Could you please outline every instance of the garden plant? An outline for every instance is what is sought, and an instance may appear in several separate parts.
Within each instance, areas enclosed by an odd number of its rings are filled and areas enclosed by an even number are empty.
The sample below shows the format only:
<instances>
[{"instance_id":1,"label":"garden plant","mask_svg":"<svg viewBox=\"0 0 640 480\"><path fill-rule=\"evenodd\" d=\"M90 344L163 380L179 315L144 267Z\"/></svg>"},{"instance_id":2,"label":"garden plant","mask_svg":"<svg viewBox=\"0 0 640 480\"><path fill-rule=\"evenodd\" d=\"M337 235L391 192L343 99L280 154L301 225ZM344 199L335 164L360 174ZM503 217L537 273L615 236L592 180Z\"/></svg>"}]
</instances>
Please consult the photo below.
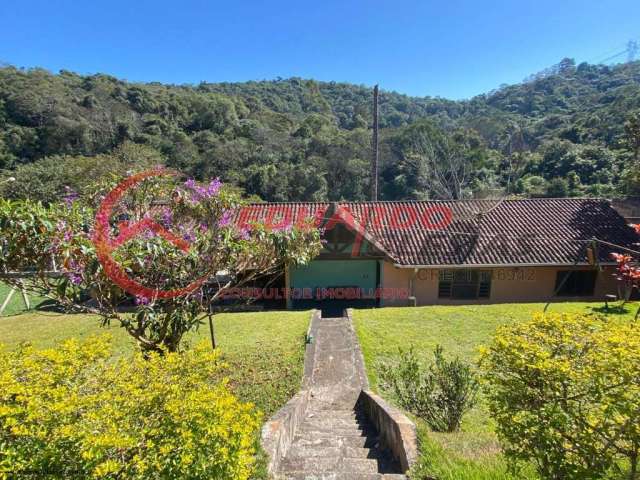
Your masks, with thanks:
<instances>
[{"instance_id":1,"label":"garden plant","mask_svg":"<svg viewBox=\"0 0 640 480\"><path fill-rule=\"evenodd\" d=\"M103 183L81 196L69 189L62 200L47 205L29 200L0 200L0 272L20 274L16 277L9 276L6 282L26 282L27 286L39 294L52 298L69 310L100 314L103 323L119 322L144 350L177 350L185 333L201 324L227 289L265 277L280 270L286 265L304 264L318 254L320 247L319 232L311 225L283 225L278 228L256 222L239 227L234 219L243 202L236 191L226 188L217 178L204 186L190 179L180 182L176 173L160 168Z\"/></svg>"},{"instance_id":2,"label":"garden plant","mask_svg":"<svg viewBox=\"0 0 640 480\"><path fill-rule=\"evenodd\" d=\"M640 453L640 349L640 326L635 322L618 322L592 316L572 314L536 315L532 321L500 327L494 341L483 351L481 361L484 390L505 454L514 467L525 462L533 462L542 478L554 480L595 479L627 470L629 479L638 479L638 461Z\"/></svg>"}]
</instances>

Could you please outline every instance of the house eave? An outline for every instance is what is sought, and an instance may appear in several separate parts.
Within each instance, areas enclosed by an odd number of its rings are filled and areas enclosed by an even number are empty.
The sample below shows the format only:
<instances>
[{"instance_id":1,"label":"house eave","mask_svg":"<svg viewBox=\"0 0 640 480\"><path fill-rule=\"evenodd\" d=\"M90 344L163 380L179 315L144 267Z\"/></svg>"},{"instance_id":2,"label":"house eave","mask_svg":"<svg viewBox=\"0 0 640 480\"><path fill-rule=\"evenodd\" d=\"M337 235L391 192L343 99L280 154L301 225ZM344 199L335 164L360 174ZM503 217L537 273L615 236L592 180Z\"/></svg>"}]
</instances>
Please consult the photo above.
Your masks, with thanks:
<instances>
[{"instance_id":1,"label":"house eave","mask_svg":"<svg viewBox=\"0 0 640 480\"><path fill-rule=\"evenodd\" d=\"M481 268L504 268L527 267L562 267L585 266L594 266L590 263L586 262L581 262L577 263L530 263L478 264L456 264L422 265L410 265L394 263L394 267L406 269L458 269ZM600 262L599 265L604 266L613 266L617 265L616 262Z\"/></svg>"}]
</instances>

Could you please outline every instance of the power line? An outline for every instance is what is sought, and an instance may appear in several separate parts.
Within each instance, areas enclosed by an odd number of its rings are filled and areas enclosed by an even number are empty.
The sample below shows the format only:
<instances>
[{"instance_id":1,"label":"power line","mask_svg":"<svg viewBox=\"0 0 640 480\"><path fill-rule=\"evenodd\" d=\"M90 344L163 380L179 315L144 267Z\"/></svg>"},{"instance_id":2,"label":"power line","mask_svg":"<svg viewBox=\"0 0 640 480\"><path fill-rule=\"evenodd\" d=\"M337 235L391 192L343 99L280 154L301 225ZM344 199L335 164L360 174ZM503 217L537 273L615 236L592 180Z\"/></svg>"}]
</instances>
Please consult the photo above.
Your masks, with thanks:
<instances>
[{"instance_id":1,"label":"power line","mask_svg":"<svg viewBox=\"0 0 640 480\"><path fill-rule=\"evenodd\" d=\"M597 64L604 64L608 63L617 58L623 55L627 54L627 61L634 61L636 58L640 49L640 47L638 43L638 39L630 39L625 45L623 49L619 50L622 47L617 47L615 50L611 51L599 60L594 61Z\"/></svg>"},{"instance_id":2,"label":"power line","mask_svg":"<svg viewBox=\"0 0 640 480\"><path fill-rule=\"evenodd\" d=\"M593 60L593 63L597 64L601 63L610 58L615 57L621 54L621 50L620 49L624 46L620 45L614 49L610 50L606 53L598 56L598 60ZM626 48L625 50L622 50L622 52L626 52Z\"/></svg>"},{"instance_id":3,"label":"power line","mask_svg":"<svg viewBox=\"0 0 640 480\"><path fill-rule=\"evenodd\" d=\"M598 64L604 64L608 63L612 60L621 56L627 53L627 49L624 50L619 52L611 56L599 61Z\"/></svg>"}]
</instances>

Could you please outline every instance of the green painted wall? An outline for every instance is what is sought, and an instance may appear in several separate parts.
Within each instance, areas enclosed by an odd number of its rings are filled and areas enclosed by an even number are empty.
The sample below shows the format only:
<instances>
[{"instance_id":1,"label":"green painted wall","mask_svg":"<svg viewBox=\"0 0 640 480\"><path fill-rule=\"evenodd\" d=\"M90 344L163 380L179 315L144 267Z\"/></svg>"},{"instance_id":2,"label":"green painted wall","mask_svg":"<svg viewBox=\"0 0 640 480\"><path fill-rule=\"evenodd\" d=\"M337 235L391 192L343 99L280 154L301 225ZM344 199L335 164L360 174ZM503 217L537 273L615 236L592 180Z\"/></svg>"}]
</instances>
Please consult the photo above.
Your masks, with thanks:
<instances>
[{"instance_id":1,"label":"green painted wall","mask_svg":"<svg viewBox=\"0 0 640 480\"><path fill-rule=\"evenodd\" d=\"M292 268L290 272L290 288L306 288L349 287L358 287L364 289L374 289L377 287L376 282L376 276L377 260L315 260L303 267Z\"/></svg>"}]
</instances>

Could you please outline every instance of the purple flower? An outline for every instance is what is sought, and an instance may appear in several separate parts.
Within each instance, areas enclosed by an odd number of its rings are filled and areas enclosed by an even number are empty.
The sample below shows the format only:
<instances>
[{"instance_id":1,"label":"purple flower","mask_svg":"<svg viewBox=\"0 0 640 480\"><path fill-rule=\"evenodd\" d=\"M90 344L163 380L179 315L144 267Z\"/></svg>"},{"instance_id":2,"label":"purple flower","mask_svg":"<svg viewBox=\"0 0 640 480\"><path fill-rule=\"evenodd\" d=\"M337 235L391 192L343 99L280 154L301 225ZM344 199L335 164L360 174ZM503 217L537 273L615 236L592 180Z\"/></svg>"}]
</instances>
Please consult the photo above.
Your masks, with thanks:
<instances>
[{"instance_id":1,"label":"purple flower","mask_svg":"<svg viewBox=\"0 0 640 480\"><path fill-rule=\"evenodd\" d=\"M194 292L192 296L194 300L201 302L204 298L204 291L203 293L202 289L199 289L195 292Z\"/></svg>"},{"instance_id":2,"label":"purple flower","mask_svg":"<svg viewBox=\"0 0 640 480\"><path fill-rule=\"evenodd\" d=\"M79 198L78 194L68 186L65 186L65 195L63 196L63 200L66 206L69 207Z\"/></svg>"},{"instance_id":3,"label":"purple flower","mask_svg":"<svg viewBox=\"0 0 640 480\"><path fill-rule=\"evenodd\" d=\"M213 197L217 195L222 185L222 183L219 178L216 178L210 182L208 186L204 187L197 184L194 179L190 178L183 184L193 192L191 198L193 202L198 202L204 199L208 199Z\"/></svg>"},{"instance_id":4,"label":"purple flower","mask_svg":"<svg viewBox=\"0 0 640 480\"><path fill-rule=\"evenodd\" d=\"M211 181L207 189L207 194L211 197L217 195L222 185L222 183L219 178L220 177L217 177Z\"/></svg>"},{"instance_id":5,"label":"purple flower","mask_svg":"<svg viewBox=\"0 0 640 480\"><path fill-rule=\"evenodd\" d=\"M167 228L171 226L173 222L173 211L170 209L166 207L165 206L162 210L161 217L161 221L164 227Z\"/></svg>"},{"instance_id":6,"label":"purple flower","mask_svg":"<svg viewBox=\"0 0 640 480\"><path fill-rule=\"evenodd\" d=\"M150 302L149 298L142 296L136 296L135 299L135 305L141 306L139 305L148 305Z\"/></svg>"},{"instance_id":7,"label":"purple flower","mask_svg":"<svg viewBox=\"0 0 640 480\"><path fill-rule=\"evenodd\" d=\"M82 277L79 273L71 271L67 272L65 272L65 275L73 285L78 285L83 282L82 281Z\"/></svg>"},{"instance_id":8,"label":"purple flower","mask_svg":"<svg viewBox=\"0 0 640 480\"><path fill-rule=\"evenodd\" d=\"M228 226L231 222L231 215L232 215L230 210L225 210L222 215L220 219L218 221L218 226L220 227L224 227Z\"/></svg>"},{"instance_id":9,"label":"purple flower","mask_svg":"<svg viewBox=\"0 0 640 480\"><path fill-rule=\"evenodd\" d=\"M208 198L207 188L200 186L196 186L194 189L195 194L194 198L198 200L200 200Z\"/></svg>"},{"instance_id":10,"label":"purple flower","mask_svg":"<svg viewBox=\"0 0 640 480\"><path fill-rule=\"evenodd\" d=\"M249 240L250 238L250 233L249 229L245 228L242 228L240 231L240 239L245 240Z\"/></svg>"}]
</instances>

